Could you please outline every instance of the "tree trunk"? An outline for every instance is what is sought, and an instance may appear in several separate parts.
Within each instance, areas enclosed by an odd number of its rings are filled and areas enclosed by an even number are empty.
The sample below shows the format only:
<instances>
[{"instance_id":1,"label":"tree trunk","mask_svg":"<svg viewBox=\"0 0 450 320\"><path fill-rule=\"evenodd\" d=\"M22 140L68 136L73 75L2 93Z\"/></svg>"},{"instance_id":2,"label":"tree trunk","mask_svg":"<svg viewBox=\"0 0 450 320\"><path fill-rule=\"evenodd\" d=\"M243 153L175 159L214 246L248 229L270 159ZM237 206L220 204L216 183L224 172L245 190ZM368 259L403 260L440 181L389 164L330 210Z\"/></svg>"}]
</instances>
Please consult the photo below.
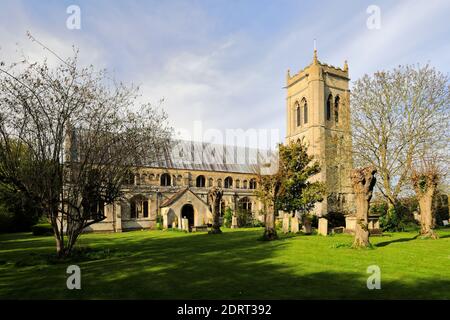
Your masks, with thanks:
<instances>
[{"instance_id":1,"label":"tree trunk","mask_svg":"<svg viewBox=\"0 0 450 320\"><path fill-rule=\"evenodd\" d=\"M219 188L214 187L209 191L208 195L208 198L210 202L210 206L212 213L213 216L212 229L207 233L212 234L221 234L222 232L220 228L220 213L221 201L223 194L222 190Z\"/></svg>"},{"instance_id":2,"label":"tree trunk","mask_svg":"<svg viewBox=\"0 0 450 320\"><path fill-rule=\"evenodd\" d=\"M368 224L368 217L369 205L372 195L373 189L376 182L375 176L376 170L373 166L360 169L354 169L352 176L352 185L355 193L356 207L356 216L355 237L353 247L359 248L360 247L366 247L370 246Z\"/></svg>"},{"instance_id":3,"label":"tree trunk","mask_svg":"<svg viewBox=\"0 0 450 320\"><path fill-rule=\"evenodd\" d=\"M274 240L278 238L275 226L275 217L274 210L271 208L267 214L266 212L265 219L265 230L263 236L263 240L269 241Z\"/></svg>"},{"instance_id":4,"label":"tree trunk","mask_svg":"<svg viewBox=\"0 0 450 320\"><path fill-rule=\"evenodd\" d=\"M434 227L432 204L434 195L438 184L439 176L438 168L432 163L430 164L425 164L424 168L418 170L414 170L411 179L418 199L420 211L420 222L421 226L420 235L426 238L437 239L438 236L433 229Z\"/></svg>"},{"instance_id":5,"label":"tree trunk","mask_svg":"<svg viewBox=\"0 0 450 320\"><path fill-rule=\"evenodd\" d=\"M366 195L362 193L356 193L356 218L355 233L355 237L353 245L355 247L368 247L370 244L369 240L368 219L368 210L369 204L366 199Z\"/></svg>"},{"instance_id":6,"label":"tree trunk","mask_svg":"<svg viewBox=\"0 0 450 320\"><path fill-rule=\"evenodd\" d=\"M422 237L425 237L437 240L438 236L433 229L434 227L432 204L434 190L429 186L428 190L419 197L420 217L421 229L420 233Z\"/></svg>"}]
</instances>

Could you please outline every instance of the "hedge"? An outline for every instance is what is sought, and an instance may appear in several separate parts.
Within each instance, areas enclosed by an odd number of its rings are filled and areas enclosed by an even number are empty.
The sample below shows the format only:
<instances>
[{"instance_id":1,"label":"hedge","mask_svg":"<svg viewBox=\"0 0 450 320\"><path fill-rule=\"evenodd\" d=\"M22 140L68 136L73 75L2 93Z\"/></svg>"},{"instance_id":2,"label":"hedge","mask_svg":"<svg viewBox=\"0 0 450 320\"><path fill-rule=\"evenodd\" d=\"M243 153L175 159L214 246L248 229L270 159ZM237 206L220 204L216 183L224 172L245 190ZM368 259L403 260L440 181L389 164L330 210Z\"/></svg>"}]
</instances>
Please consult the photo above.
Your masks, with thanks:
<instances>
[{"instance_id":1,"label":"hedge","mask_svg":"<svg viewBox=\"0 0 450 320\"><path fill-rule=\"evenodd\" d=\"M32 227L32 231L33 235L38 236L44 236L53 235L53 229L51 225L52 224L37 224L33 226Z\"/></svg>"}]
</instances>

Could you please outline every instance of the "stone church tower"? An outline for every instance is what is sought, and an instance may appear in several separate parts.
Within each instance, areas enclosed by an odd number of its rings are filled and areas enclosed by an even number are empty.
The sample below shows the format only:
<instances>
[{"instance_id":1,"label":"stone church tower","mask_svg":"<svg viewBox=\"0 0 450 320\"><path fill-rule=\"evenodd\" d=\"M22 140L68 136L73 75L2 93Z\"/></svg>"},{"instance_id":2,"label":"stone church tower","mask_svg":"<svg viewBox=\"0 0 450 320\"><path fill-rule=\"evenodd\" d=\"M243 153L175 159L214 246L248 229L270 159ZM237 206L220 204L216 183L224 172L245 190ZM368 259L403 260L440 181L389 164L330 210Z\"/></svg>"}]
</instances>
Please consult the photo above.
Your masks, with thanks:
<instances>
[{"instance_id":1,"label":"stone church tower","mask_svg":"<svg viewBox=\"0 0 450 320\"><path fill-rule=\"evenodd\" d=\"M341 212L347 214L353 212L353 200L350 176L352 167L350 121L349 87L348 66L346 61L343 69L321 63L317 57L317 53L315 49L312 63L291 77L289 69L287 75L287 99L286 103L287 125L286 143L295 140L303 140L308 146L308 153L314 156L321 164L321 171L314 179L325 182L327 190L327 197L323 202L317 204L314 213L321 216L331 212Z\"/></svg>"}]
</instances>

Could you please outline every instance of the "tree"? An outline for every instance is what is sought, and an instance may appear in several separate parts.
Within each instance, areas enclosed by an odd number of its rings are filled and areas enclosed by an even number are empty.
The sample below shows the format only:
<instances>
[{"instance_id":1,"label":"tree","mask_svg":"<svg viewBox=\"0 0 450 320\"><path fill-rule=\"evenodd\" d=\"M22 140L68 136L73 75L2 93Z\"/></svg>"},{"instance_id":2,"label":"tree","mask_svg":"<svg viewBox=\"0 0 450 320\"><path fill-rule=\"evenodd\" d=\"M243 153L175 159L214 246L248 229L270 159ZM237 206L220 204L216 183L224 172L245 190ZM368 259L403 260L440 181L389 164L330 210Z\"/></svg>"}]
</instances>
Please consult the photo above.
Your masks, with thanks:
<instances>
[{"instance_id":1,"label":"tree","mask_svg":"<svg viewBox=\"0 0 450 320\"><path fill-rule=\"evenodd\" d=\"M42 212L39 207L12 183L0 183L0 232L9 232L30 231L32 226L38 222L42 215ZM16 153L22 159L26 159L28 150L23 144L20 148L22 153ZM11 141L10 147L16 152L18 152L18 150L20 143L16 141ZM17 164L24 170L27 163L25 160ZM0 156L0 173L6 164L1 161L3 157Z\"/></svg>"},{"instance_id":2,"label":"tree","mask_svg":"<svg viewBox=\"0 0 450 320\"><path fill-rule=\"evenodd\" d=\"M263 204L264 208L264 220L265 228L263 236L263 240L269 241L274 240L278 238L275 225L275 215L276 205L279 194L281 183L281 177L279 173L274 173L276 174L266 175L258 174L257 181L258 185L258 189L256 190L256 194Z\"/></svg>"},{"instance_id":3,"label":"tree","mask_svg":"<svg viewBox=\"0 0 450 320\"><path fill-rule=\"evenodd\" d=\"M449 103L450 99L448 77L428 65L423 67L419 66L401 66L390 71L380 71L371 76L367 75L355 82L352 91L352 113L353 147L355 161L358 166L374 166L377 170L379 177L377 186L388 203L389 208L394 208L398 201L399 195L410 187L409 180L414 162L433 151L437 156L438 161L447 166L449 157Z\"/></svg>"},{"instance_id":4,"label":"tree","mask_svg":"<svg viewBox=\"0 0 450 320\"><path fill-rule=\"evenodd\" d=\"M366 247L370 245L369 241L368 218L369 206L376 180L375 176L376 170L375 168L371 166L360 169L354 169L351 176L352 184L355 193L356 211L355 240L354 240L353 247Z\"/></svg>"},{"instance_id":5,"label":"tree","mask_svg":"<svg viewBox=\"0 0 450 320\"><path fill-rule=\"evenodd\" d=\"M439 179L439 171L436 165L432 162L424 162L421 168L412 170L411 180L418 199L420 211L420 222L421 228L420 233L422 237L437 239L438 236L433 229L435 224L434 222L433 205L433 198L435 195Z\"/></svg>"},{"instance_id":6,"label":"tree","mask_svg":"<svg viewBox=\"0 0 450 320\"><path fill-rule=\"evenodd\" d=\"M166 115L148 104L136 105L139 89L110 81L106 72L96 70L93 66L79 67L76 50L73 57L62 59L55 55L61 61L57 67L50 68L46 62L30 62L26 57L20 62L7 66L0 62L0 163L0 181L14 186L40 207L47 216L53 228L56 242L56 250L60 258L69 255L84 228L105 218L104 207L121 198L123 183L135 167L154 162L170 142L171 130L166 124ZM30 152L24 153L24 147Z\"/></svg>"},{"instance_id":7,"label":"tree","mask_svg":"<svg viewBox=\"0 0 450 320\"><path fill-rule=\"evenodd\" d=\"M276 173L269 175L258 175L258 188L256 193L258 197L264 205L266 213L265 220L265 232L263 236L264 239L271 240L276 238L275 221L275 211L280 210L291 212L296 211L300 211L305 215L309 213L314 207L315 203L322 200L325 192L325 187L323 183L318 181L312 181L314 176L320 172L320 164L316 161L313 162L314 157L307 154L307 149L303 142L299 141L295 142L291 142L287 145L279 144L279 165Z\"/></svg>"},{"instance_id":8,"label":"tree","mask_svg":"<svg viewBox=\"0 0 450 320\"><path fill-rule=\"evenodd\" d=\"M219 234L223 232L220 229L220 220L219 222L220 215L221 199L222 201L223 192L221 188L216 187L212 187L210 191L208 193L208 200L213 216L212 230L209 231L210 234Z\"/></svg>"},{"instance_id":9,"label":"tree","mask_svg":"<svg viewBox=\"0 0 450 320\"><path fill-rule=\"evenodd\" d=\"M307 148L304 143L300 141L295 142L291 141L288 145L279 145L279 151L280 163L279 168L282 179L280 194L278 201L278 208L284 211L291 212L298 211L305 215L309 213L314 207L316 203L322 201L325 193L325 186L323 182L313 181L313 177L321 171L319 161L314 161L314 157L307 154Z\"/></svg>"}]
</instances>

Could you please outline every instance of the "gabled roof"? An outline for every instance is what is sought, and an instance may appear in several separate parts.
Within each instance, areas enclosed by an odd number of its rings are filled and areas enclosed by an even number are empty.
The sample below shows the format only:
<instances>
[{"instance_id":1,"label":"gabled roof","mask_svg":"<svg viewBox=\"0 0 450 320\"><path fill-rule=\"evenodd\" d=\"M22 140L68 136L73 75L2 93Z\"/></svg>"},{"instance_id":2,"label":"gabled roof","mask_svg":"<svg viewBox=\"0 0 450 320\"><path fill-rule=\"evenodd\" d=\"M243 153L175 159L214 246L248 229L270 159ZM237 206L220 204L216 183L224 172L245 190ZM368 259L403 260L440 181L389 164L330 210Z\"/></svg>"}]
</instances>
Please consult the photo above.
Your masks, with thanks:
<instances>
[{"instance_id":1,"label":"gabled roof","mask_svg":"<svg viewBox=\"0 0 450 320\"><path fill-rule=\"evenodd\" d=\"M192 194L206 205L208 204L204 202L204 200L199 197L188 187L187 187L183 189L182 189L177 192L171 197L162 202L162 203L160 207L167 207L173 204L174 203L183 196L186 192L190 192Z\"/></svg>"}]
</instances>

